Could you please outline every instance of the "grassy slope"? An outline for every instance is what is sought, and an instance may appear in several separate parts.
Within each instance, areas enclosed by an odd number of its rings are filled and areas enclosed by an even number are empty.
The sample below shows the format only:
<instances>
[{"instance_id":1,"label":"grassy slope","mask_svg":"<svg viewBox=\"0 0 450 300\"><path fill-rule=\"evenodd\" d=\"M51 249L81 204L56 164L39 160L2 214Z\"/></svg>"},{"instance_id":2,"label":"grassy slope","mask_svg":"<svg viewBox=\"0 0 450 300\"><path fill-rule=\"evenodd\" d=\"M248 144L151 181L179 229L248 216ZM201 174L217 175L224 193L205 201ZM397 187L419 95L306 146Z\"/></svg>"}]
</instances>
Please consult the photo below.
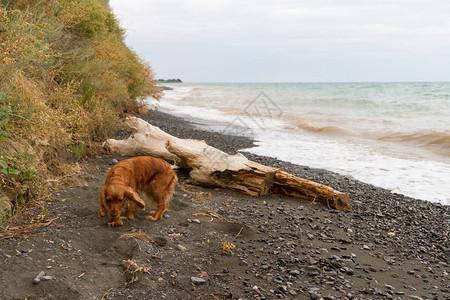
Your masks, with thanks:
<instances>
[{"instance_id":1,"label":"grassy slope","mask_svg":"<svg viewBox=\"0 0 450 300\"><path fill-rule=\"evenodd\" d=\"M106 0L18 0L12 1L0 0L0 211L0 224L12 208L18 209L22 203L47 195L44 182L65 175L75 168L73 162L80 158L98 151L98 143L115 129L122 114L135 112L141 99L150 96L159 98L151 68L123 43L124 33Z\"/></svg>"}]
</instances>

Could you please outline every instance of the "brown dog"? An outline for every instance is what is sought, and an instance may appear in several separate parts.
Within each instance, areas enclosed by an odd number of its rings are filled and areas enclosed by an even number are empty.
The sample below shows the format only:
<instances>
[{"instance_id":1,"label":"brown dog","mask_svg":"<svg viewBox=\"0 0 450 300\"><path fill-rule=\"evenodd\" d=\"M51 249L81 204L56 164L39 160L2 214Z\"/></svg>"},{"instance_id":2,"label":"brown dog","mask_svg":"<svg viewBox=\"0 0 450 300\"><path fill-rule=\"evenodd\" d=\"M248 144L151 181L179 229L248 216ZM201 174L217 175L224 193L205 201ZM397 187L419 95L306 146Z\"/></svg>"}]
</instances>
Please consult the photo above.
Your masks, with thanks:
<instances>
[{"instance_id":1,"label":"brown dog","mask_svg":"<svg viewBox=\"0 0 450 300\"><path fill-rule=\"evenodd\" d=\"M177 180L177 178L172 169L170 164L161 159L148 156L142 156L123 160L111 168L107 173L105 183L100 192L100 208L98 213L99 217L105 217L109 211L109 217L111 221L107 226L123 226L122 219L129 219L133 219L136 211L145 208L145 202L137 195L142 191L147 197L147 199L155 203L157 207L156 211L145 219L155 221L161 219L168 205L169 199L173 193ZM122 209L126 205L127 209L121 219Z\"/></svg>"}]
</instances>

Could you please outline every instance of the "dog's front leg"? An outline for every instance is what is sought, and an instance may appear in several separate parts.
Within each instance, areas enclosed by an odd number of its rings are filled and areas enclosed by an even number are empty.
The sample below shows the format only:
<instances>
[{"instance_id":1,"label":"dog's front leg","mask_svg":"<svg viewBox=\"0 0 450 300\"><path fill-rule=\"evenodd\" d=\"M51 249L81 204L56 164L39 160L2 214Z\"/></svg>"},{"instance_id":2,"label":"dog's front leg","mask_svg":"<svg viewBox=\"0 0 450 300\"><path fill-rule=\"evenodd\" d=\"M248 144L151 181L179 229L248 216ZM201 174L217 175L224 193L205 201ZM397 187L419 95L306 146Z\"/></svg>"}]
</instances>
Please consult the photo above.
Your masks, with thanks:
<instances>
[{"instance_id":1,"label":"dog's front leg","mask_svg":"<svg viewBox=\"0 0 450 300\"><path fill-rule=\"evenodd\" d=\"M123 217L120 218L124 219L128 219L132 220L134 219L134 215L140 208L133 202L129 201L129 203L127 203L127 208L125 212Z\"/></svg>"},{"instance_id":2,"label":"dog's front leg","mask_svg":"<svg viewBox=\"0 0 450 300\"><path fill-rule=\"evenodd\" d=\"M115 227L122 226L123 224L122 219L121 221L120 215L119 217L111 219L111 222L109 223L108 224L109 227Z\"/></svg>"}]
</instances>

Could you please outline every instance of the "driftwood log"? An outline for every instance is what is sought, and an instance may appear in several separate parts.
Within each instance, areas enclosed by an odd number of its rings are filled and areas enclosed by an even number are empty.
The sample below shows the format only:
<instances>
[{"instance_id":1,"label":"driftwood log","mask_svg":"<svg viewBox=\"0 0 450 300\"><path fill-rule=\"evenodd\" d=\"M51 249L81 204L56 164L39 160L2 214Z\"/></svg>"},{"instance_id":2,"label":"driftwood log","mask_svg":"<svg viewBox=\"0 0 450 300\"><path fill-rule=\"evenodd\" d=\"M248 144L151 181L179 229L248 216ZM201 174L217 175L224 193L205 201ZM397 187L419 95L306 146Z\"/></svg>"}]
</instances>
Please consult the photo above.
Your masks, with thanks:
<instances>
[{"instance_id":1,"label":"driftwood log","mask_svg":"<svg viewBox=\"0 0 450 300\"><path fill-rule=\"evenodd\" d=\"M325 185L291 175L284 170L263 165L249 160L241 154L230 155L216 148L209 146L203 140L182 139L172 136L140 119L135 117L130 117L125 120L125 124L131 129L132 133L128 139L122 140L108 139L103 145L109 152L117 152L128 156L149 155L161 158L181 168L190 169L190 182L196 185L214 187L219 187L233 189L252 196L257 196L272 193L287 195L325 204L336 209L343 210L351 209L350 200L348 196Z\"/></svg>"}]
</instances>

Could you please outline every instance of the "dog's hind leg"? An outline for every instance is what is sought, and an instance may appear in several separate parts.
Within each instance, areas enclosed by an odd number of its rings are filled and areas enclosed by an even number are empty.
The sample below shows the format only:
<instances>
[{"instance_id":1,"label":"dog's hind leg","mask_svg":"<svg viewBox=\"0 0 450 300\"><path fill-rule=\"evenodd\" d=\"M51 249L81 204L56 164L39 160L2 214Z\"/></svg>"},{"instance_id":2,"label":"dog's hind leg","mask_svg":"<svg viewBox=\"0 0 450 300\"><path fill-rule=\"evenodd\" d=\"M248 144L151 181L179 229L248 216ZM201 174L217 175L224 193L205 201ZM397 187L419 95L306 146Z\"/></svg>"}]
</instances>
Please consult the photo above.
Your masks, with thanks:
<instances>
[{"instance_id":1,"label":"dog's hind leg","mask_svg":"<svg viewBox=\"0 0 450 300\"><path fill-rule=\"evenodd\" d=\"M159 193L160 192L154 192L156 193L152 193L152 195L151 199L155 202L156 202L156 210L152 212L150 212L151 214L145 217L148 220L152 221L156 221L162 218L163 215L166 210L168 205L167 201L165 201L164 196Z\"/></svg>"},{"instance_id":2,"label":"dog's hind leg","mask_svg":"<svg viewBox=\"0 0 450 300\"><path fill-rule=\"evenodd\" d=\"M146 217L147 220L156 221L161 219L168 206L170 197L172 196L177 181L177 177L172 173L168 174L170 175L165 174L162 176L155 176L155 177L152 183L150 183L149 187L146 191L147 197L156 203L157 207L155 212L153 214Z\"/></svg>"}]
</instances>

